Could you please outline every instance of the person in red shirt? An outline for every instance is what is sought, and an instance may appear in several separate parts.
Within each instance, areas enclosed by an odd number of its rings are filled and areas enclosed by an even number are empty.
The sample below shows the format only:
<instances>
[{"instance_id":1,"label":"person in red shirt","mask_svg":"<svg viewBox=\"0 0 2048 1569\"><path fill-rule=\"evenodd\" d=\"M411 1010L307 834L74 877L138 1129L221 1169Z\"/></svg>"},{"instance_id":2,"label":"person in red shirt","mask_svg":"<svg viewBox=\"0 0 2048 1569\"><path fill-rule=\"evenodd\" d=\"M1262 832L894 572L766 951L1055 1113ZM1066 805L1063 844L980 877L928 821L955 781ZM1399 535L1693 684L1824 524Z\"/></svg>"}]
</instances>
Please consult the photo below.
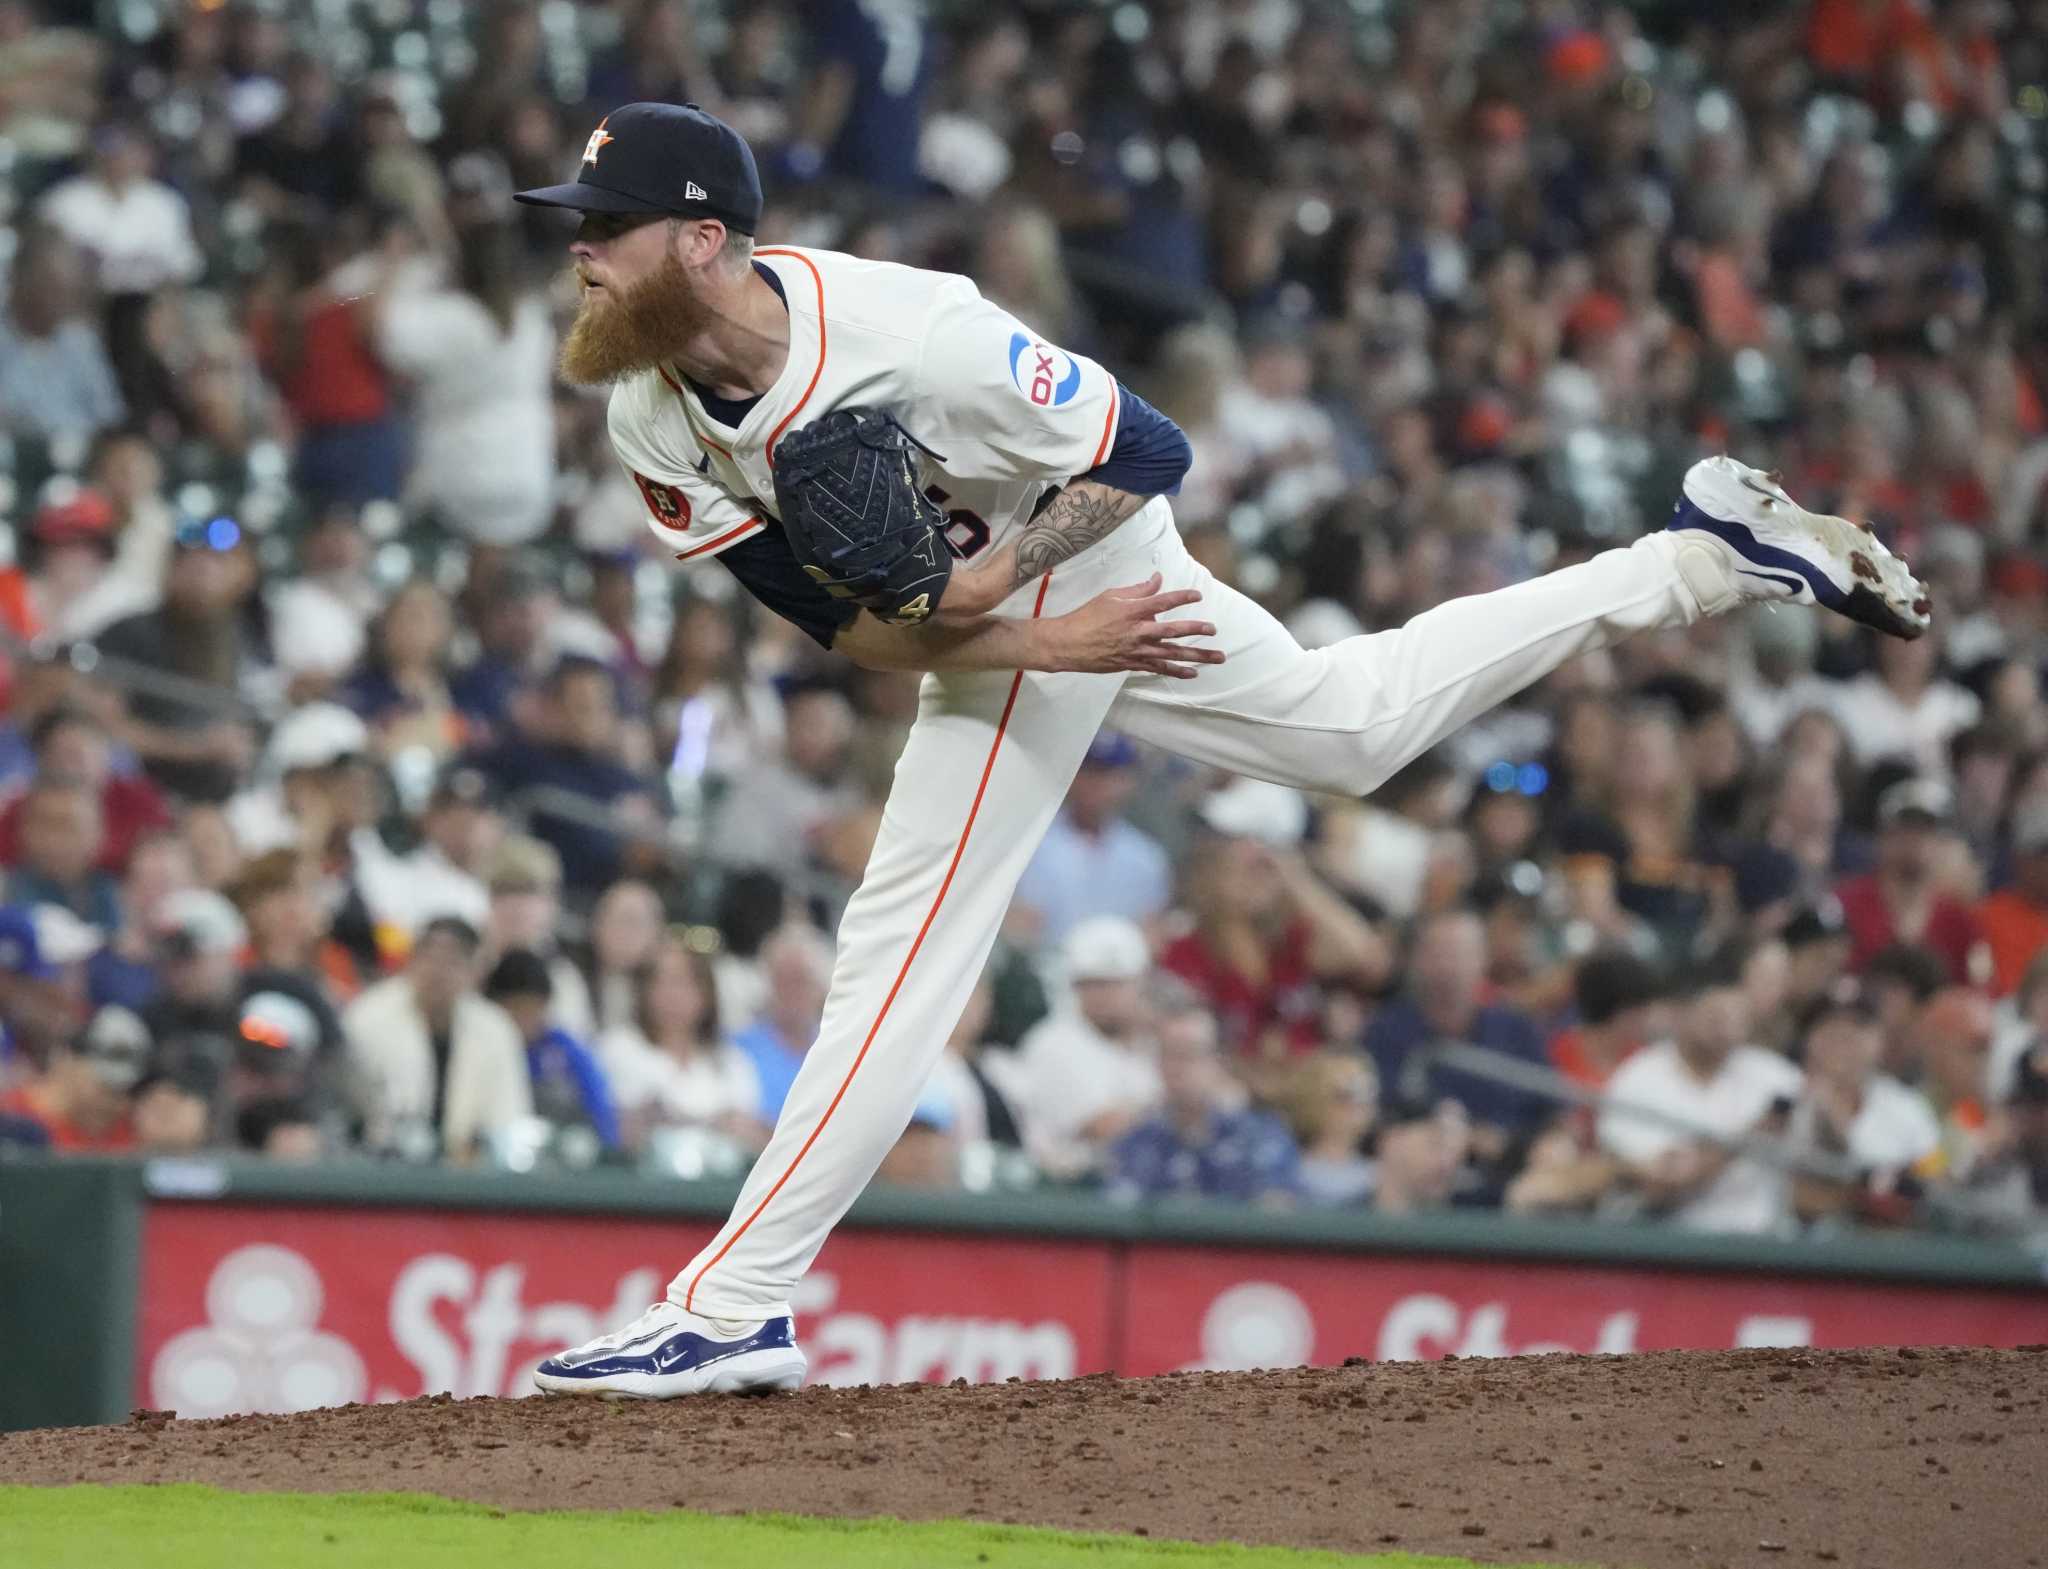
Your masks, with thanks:
<instances>
[{"instance_id":1,"label":"person in red shirt","mask_svg":"<svg viewBox=\"0 0 2048 1569\"><path fill-rule=\"evenodd\" d=\"M1316 878L1298 852L1240 835L1209 840L1196 854L1187 870L1186 899L1195 928L1166 946L1159 965L1190 983L1216 1013L1227 1051L1271 1063L1313 1049L1322 1042L1320 983L1339 982L1370 988L1383 980L1389 960L1385 945L1370 925Z\"/></svg>"},{"instance_id":2,"label":"person in red shirt","mask_svg":"<svg viewBox=\"0 0 2048 1569\"><path fill-rule=\"evenodd\" d=\"M1946 787L1933 779L1907 778L1887 788L1878 801L1879 832L1876 870L1843 883L1836 892L1852 942L1850 968L1859 974L1878 952L1901 943L1916 944L1939 955L1957 984L1976 983L1988 977L1990 957L1977 921L1969 906L1941 887L1937 875L1941 835L1952 819L1952 799Z\"/></svg>"},{"instance_id":3,"label":"person in red shirt","mask_svg":"<svg viewBox=\"0 0 2048 1569\"><path fill-rule=\"evenodd\" d=\"M129 1093L144 1074L152 1047L148 1031L132 1012L116 1007L102 1008L73 1043L55 1048L43 1069L0 1097L0 1115L35 1125L46 1136L49 1149L58 1153L117 1151L133 1147L134 1135L129 1116Z\"/></svg>"},{"instance_id":4,"label":"person in red shirt","mask_svg":"<svg viewBox=\"0 0 2048 1569\"><path fill-rule=\"evenodd\" d=\"M2015 814L2012 836L2013 878L2010 885L1979 902L1975 913L1990 953L1992 970L1990 991L1998 999L2014 993L2032 960L2048 946L2048 803L2035 803Z\"/></svg>"},{"instance_id":5,"label":"person in red shirt","mask_svg":"<svg viewBox=\"0 0 2048 1569\"><path fill-rule=\"evenodd\" d=\"M42 714L29 733L39 776L79 780L98 795L102 821L102 837L95 868L117 875L122 874L136 842L143 836L172 826L171 814L160 791L143 776L115 774L110 739L101 722L78 708L59 707ZM0 865L14 866L21 860L21 821L25 796L18 796L0 810Z\"/></svg>"}]
</instances>

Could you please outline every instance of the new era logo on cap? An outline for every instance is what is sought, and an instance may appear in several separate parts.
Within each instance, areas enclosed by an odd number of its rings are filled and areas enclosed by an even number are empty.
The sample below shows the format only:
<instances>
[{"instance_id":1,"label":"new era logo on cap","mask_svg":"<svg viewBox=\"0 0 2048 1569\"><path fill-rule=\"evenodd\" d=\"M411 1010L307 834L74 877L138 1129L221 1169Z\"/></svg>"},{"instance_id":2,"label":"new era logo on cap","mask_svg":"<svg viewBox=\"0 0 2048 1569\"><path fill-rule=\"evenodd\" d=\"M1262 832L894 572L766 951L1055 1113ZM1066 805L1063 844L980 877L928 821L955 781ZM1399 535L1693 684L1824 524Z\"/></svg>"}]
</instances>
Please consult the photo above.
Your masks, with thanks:
<instances>
[{"instance_id":1,"label":"new era logo on cap","mask_svg":"<svg viewBox=\"0 0 2048 1569\"><path fill-rule=\"evenodd\" d=\"M693 182L686 182L685 199L692 201L703 201L708 200L708 196L704 189Z\"/></svg>"}]
</instances>

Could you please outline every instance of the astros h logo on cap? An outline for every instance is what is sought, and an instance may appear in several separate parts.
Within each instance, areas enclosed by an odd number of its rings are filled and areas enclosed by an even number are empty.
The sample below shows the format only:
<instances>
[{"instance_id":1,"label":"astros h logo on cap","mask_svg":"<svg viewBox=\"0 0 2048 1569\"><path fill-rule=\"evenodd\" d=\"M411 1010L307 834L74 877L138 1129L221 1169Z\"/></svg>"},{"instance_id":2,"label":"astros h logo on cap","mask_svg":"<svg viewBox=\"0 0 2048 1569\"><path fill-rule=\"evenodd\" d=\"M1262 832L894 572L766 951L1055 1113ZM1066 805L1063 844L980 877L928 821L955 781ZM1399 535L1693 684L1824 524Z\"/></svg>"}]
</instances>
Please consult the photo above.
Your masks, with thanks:
<instances>
[{"instance_id":1,"label":"astros h logo on cap","mask_svg":"<svg viewBox=\"0 0 2048 1569\"><path fill-rule=\"evenodd\" d=\"M607 118L591 134L587 142L582 159L583 164L596 164L598 157L599 149L615 139L606 133Z\"/></svg>"}]
</instances>

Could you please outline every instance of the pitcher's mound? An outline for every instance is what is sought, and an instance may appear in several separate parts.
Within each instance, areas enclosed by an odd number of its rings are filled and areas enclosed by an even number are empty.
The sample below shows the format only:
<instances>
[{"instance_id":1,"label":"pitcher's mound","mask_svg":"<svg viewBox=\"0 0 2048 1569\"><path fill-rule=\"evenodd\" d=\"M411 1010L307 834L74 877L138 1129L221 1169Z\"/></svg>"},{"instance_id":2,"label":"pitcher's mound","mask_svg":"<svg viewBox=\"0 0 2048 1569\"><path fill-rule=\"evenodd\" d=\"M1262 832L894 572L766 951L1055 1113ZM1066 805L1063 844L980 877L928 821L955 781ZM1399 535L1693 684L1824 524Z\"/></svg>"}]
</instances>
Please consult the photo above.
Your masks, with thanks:
<instances>
[{"instance_id":1,"label":"pitcher's mound","mask_svg":"<svg viewBox=\"0 0 2048 1569\"><path fill-rule=\"evenodd\" d=\"M1689 1353L1530 1358L981 1386L900 1386L636 1406L573 1400L435 1400L187 1423L140 1411L127 1426L0 1435L0 1481L38 1483L195 1481L242 1489L424 1491L511 1508L664 1508L977 1519L1188 1538L1676 1569L1715 1564L2048 1568L2048 1349Z\"/></svg>"}]
</instances>

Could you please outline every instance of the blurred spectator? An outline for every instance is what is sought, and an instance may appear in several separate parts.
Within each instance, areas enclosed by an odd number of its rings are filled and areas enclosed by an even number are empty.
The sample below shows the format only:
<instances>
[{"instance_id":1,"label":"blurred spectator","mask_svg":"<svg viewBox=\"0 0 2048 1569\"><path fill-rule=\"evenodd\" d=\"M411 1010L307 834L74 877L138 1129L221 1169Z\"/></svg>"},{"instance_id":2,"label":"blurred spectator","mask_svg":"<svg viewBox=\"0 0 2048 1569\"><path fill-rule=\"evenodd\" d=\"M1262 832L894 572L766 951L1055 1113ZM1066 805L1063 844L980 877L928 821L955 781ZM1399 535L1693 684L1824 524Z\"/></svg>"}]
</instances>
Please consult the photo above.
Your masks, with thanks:
<instances>
[{"instance_id":1,"label":"blurred spectator","mask_svg":"<svg viewBox=\"0 0 2048 1569\"><path fill-rule=\"evenodd\" d=\"M754 1068L761 1097L752 1114L761 1122L771 1124L778 1117L806 1053L816 1037L832 966L831 947L811 929L788 925L771 936L761 947L760 964L767 991L761 1014L733 1036L733 1043Z\"/></svg>"},{"instance_id":2,"label":"blurred spectator","mask_svg":"<svg viewBox=\"0 0 2048 1569\"><path fill-rule=\"evenodd\" d=\"M1375 1061L1387 1098L1413 1115L1425 1114L1445 1101L1457 1101L1475 1127L1475 1142L1489 1157L1506 1149L1509 1135L1530 1130L1548 1112L1548 1104L1539 1098L1431 1060L1434 1047L1474 1045L1532 1065L1547 1061L1541 1034L1529 1017L1484 999L1488 950L1484 925L1473 911L1455 908L1424 916L1417 926L1407 967L1408 991L1379 1008L1366 1035L1363 1049Z\"/></svg>"},{"instance_id":3,"label":"blurred spectator","mask_svg":"<svg viewBox=\"0 0 2048 1569\"><path fill-rule=\"evenodd\" d=\"M100 947L100 935L58 906L0 906L0 1033L0 1085L7 1083L10 1074L69 1041L84 1024L87 1016L86 963Z\"/></svg>"},{"instance_id":4,"label":"blurred spectator","mask_svg":"<svg viewBox=\"0 0 2048 1569\"><path fill-rule=\"evenodd\" d=\"M1995 998L2012 994L2035 957L2048 947L2048 800L2035 800L2014 812L2010 841L2012 857L2012 882L1979 902L1973 914L1991 957L1990 990Z\"/></svg>"},{"instance_id":5,"label":"blurred spectator","mask_svg":"<svg viewBox=\"0 0 2048 1569\"><path fill-rule=\"evenodd\" d=\"M118 873L125 867L138 839L171 826L173 819L161 794L145 778L118 771L112 741L101 721L80 709L58 707L38 717L29 736L35 754L38 779L75 781L96 800L101 831L96 865L101 871ZM29 793L22 794L0 809L0 864L15 866L23 854L22 829Z\"/></svg>"},{"instance_id":6,"label":"blurred spectator","mask_svg":"<svg viewBox=\"0 0 2048 1569\"><path fill-rule=\"evenodd\" d=\"M1716 877L1704 858L1697 826L1697 783L1684 758L1682 732L1675 712L1656 704L1625 715L1614 741L1627 766L1616 769L1601 797L1579 796L1579 808L1561 824L1557 838L1567 877L1579 885L1580 906L1611 940L1628 946L1635 935L1630 922L1641 922L1663 955L1678 955L1718 913Z\"/></svg>"},{"instance_id":7,"label":"blurred spectator","mask_svg":"<svg viewBox=\"0 0 2048 1569\"><path fill-rule=\"evenodd\" d=\"M851 748L857 732L857 714L845 695L821 685L791 690L785 701L786 738L782 757L749 770L743 789L731 790L709 815L705 836L731 864L771 869L791 883L802 878L830 823L859 805L859 792L851 776Z\"/></svg>"},{"instance_id":8,"label":"blurred spectator","mask_svg":"<svg viewBox=\"0 0 2048 1569\"><path fill-rule=\"evenodd\" d=\"M378 282L373 256L351 256L352 226L328 222L306 222L281 239L282 273L274 299L265 302L252 326L260 365L277 382L282 400L300 430L294 477L309 507L354 506L399 498L408 465L408 428L399 413L393 379L374 342L363 293Z\"/></svg>"},{"instance_id":9,"label":"blurred spectator","mask_svg":"<svg viewBox=\"0 0 2048 1569\"><path fill-rule=\"evenodd\" d=\"M1105 731L1090 745L1058 815L1025 869L1014 896L1013 921L1020 916L1036 923L1038 943L1056 949L1080 923L1097 916L1113 916L1152 924L1169 906L1172 879L1166 855L1157 842L1123 818L1123 809L1138 785L1136 746L1121 735Z\"/></svg>"},{"instance_id":10,"label":"blurred spectator","mask_svg":"<svg viewBox=\"0 0 2048 1569\"><path fill-rule=\"evenodd\" d=\"M380 360L414 382L416 445L407 491L409 502L473 545L520 545L540 534L551 522L555 461L551 394L555 339L547 304L524 286L525 263L515 231L505 222L475 222L458 230L449 288L398 288L391 274L365 299Z\"/></svg>"},{"instance_id":11,"label":"blurred spectator","mask_svg":"<svg viewBox=\"0 0 2048 1569\"><path fill-rule=\"evenodd\" d=\"M474 615L478 650L475 659L452 678L449 689L461 714L486 736L509 735L520 720L539 717L529 701L530 691L547 673L554 654L551 633L560 607L551 584L529 563L515 559L501 564L484 576L472 574L473 603L466 608Z\"/></svg>"},{"instance_id":12,"label":"blurred spectator","mask_svg":"<svg viewBox=\"0 0 2048 1569\"><path fill-rule=\"evenodd\" d=\"M52 1049L45 1066L12 1089L0 1094L0 1115L26 1120L43 1130L49 1148L60 1153L114 1151L132 1148L136 1134L129 1117L129 1094L144 1074L151 1045L149 1031L132 1014L120 1009L102 1009L75 1040Z\"/></svg>"},{"instance_id":13,"label":"blurred spectator","mask_svg":"<svg viewBox=\"0 0 2048 1569\"><path fill-rule=\"evenodd\" d=\"M383 755L392 759L414 748L439 763L460 748L466 729L450 690L448 660L453 628L448 601L431 582L415 579L402 586L378 615L372 627L364 660L335 695L371 727Z\"/></svg>"},{"instance_id":14,"label":"blurred spectator","mask_svg":"<svg viewBox=\"0 0 2048 1569\"><path fill-rule=\"evenodd\" d=\"M100 288L109 295L146 294L168 284L191 282L205 266L192 232L188 204L175 189L153 177L157 156L145 133L136 125L110 120L93 132L91 162L86 172L53 188L41 200L39 216L91 256Z\"/></svg>"},{"instance_id":15,"label":"blurred spectator","mask_svg":"<svg viewBox=\"0 0 2048 1569\"><path fill-rule=\"evenodd\" d=\"M101 336L88 321L84 258L70 241L52 231L31 228L23 233L9 269L5 311L0 314L0 428L13 435L81 441L122 415L123 401Z\"/></svg>"},{"instance_id":16,"label":"blurred spectator","mask_svg":"<svg viewBox=\"0 0 2048 1569\"><path fill-rule=\"evenodd\" d=\"M235 1122L235 1139L239 1149L275 1160L300 1164L317 1163L330 1155L321 1127L309 1108L288 1098L254 1102L240 1109Z\"/></svg>"},{"instance_id":17,"label":"blurred spectator","mask_svg":"<svg viewBox=\"0 0 2048 1569\"><path fill-rule=\"evenodd\" d=\"M1853 943L1837 900L1830 895L1794 913L1780 933L1788 958L1785 998L1786 1011L1794 1018L1802 1017L1815 1004L1833 992L1847 971ZM1871 974L1866 970L1863 982L1869 988Z\"/></svg>"},{"instance_id":18,"label":"blurred spectator","mask_svg":"<svg viewBox=\"0 0 2048 1569\"><path fill-rule=\"evenodd\" d=\"M1403 1215L1445 1207L1452 1202L1470 1146L1470 1126L1452 1105L1436 1115L1387 1127L1379 1137L1372 1206L1382 1214Z\"/></svg>"},{"instance_id":19,"label":"blurred spectator","mask_svg":"<svg viewBox=\"0 0 2048 1569\"><path fill-rule=\"evenodd\" d=\"M754 1148L765 1141L766 1127L759 1110L763 1088L752 1057L724 1038L721 1029L720 1000L708 958L677 935L659 936L646 963L637 970L632 1018L607 1030L600 1042L600 1061L614 1089L629 1147L638 1149L651 1129L680 1123L714 1128Z\"/></svg>"},{"instance_id":20,"label":"blurred spectator","mask_svg":"<svg viewBox=\"0 0 2048 1569\"><path fill-rule=\"evenodd\" d=\"M1917 945L1897 944L1877 952L1858 978L1871 1002L1885 1039L1883 1065L1886 1071L1910 1081L1919 1079L1922 1073L1920 1027L1922 1007L1950 982L1947 967L1938 954Z\"/></svg>"},{"instance_id":21,"label":"blurred spectator","mask_svg":"<svg viewBox=\"0 0 2048 1569\"><path fill-rule=\"evenodd\" d=\"M366 989L342 1016L370 1149L414 1157L439 1149L458 1162L472 1158L479 1140L532 1113L532 1097L523 1040L510 1016L477 993L479 933L457 917L441 917L427 923L415 943L405 971Z\"/></svg>"},{"instance_id":22,"label":"blurred spectator","mask_svg":"<svg viewBox=\"0 0 2048 1569\"><path fill-rule=\"evenodd\" d=\"M115 551L113 507L107 498L90 489L78 489L64 499L52 499L35 514L21 539L22 563L0 573L0 628L24 639L47 634L66 641L91 635L112 620L145 607L110 573Z\"/></svg>"},{"instance_id":23,"label":"blurred spectator","mask_svg":"<svg viewBox=\"0 0 2048 1569\"><path fill-rule=\"evenodd\" d=\"M322 901L317 864L294 848L279 848L255 857L243 867L228 892L248 928L250 960L257 967L300 973L323 988L329 999L341 1005L358 993L363 982L353 955L331 936L331 918Z\"/></svg>"},{"instance_id":24,"label":"blurred spectator","mask_svg":"<svg viewBox=\"0 0 2048 1569\"><path fill-rule=\"evenodd\" d=\"M6 897L11 904L55 905L103 931L114 929L120 921L116 884L110 874L100 869L105 835L98 792L84 780L64 774L41 774L20 800L18 857L6 875Z\"/></svg>"},{"instance_id":25,"label":"blurred spectator","mask_svg":"<svg viewBox=\"0 0 2048 1569\"><path fill-rule=\"evenodd\" d=\"M1864 762L1896 757L1937 780L1947 774L1949 741L1979 718L1980 704L1968 691L1940 677L1940 637L1936 635L1910 642L1883 637L1870 640L1875 669L1840 686L1833 695L1833 709L1855 753Z\"/></svg>"},{"instance_id":26,"label":"blurred spectator","mask_svg":"<svg viewBox=\"0 0 2048 1569\"><path fill-rule=\"evenodd\" d=\"M630 1022L637 1008L638 978L651 961L663 933L663 910L659 894L647 883L629 879L614 884L601 895L592 911L588 957L582 972L590 994L599 1034Z\"/></svg>"},{"instance_id":27,"label":"blurred spectator","mask_svg":"<svg viewBox=\"0 0 2048 1569\"><path fill-rule=\"evenodd\" d=\"M1625 1165L1625 1179L1647 1209L1694 1230L1770 1234L1789 1218L1781 1184L1771 1169L1741 1155L1734 1145L1759 1132L1781 1128L1801 1089L1800 1071L1779 1055L1747 1044L1752 1025L1741 983L1746 951L1729 946L1681 974L1673 1038L1638 1051L1611 1076L1598 1126L1599 1145Z\"/></svg>"},{"instance_id":28,"label":"blurred spectator","mask_svg":"<svg viewBox=\"0 0 2048 1569\"><path fill-rule=\"evenodd\" d=\"M171 795L215 802L228 796L252 757L253 744L242 718L242 702L268 691L272 663L268 630L254 602L257 566L240 526L224 517L181 530L167 563L161 606L114 623L99 638L99 651L134 670L162 672L178 679L162 685L142 675L126 690L121 738L141 756L152 777Z\"/></svg>"},{"instance_id":29,"label":"blurred spectator","mask_svg":"<svg viewBox=\"0 0 2048 1569\"><path fill-rule=\"evenodd\" d=\"M1318 982L1373 986L1388 969L1385 947L1371 926L1316 878L1295 848L1277 848L1248 836L1212 836L1196 847L1184 872L1184 900L1193 920L1193 930L1167 944L1159 956L1160 966L1187 981L1217 1013L1226 1050L1252 1061L1276 1062L1317 1045L1320 1034Z\"/></svg>"},{"instance_id":30,"label":"blurred spectator","mask_svg":"<svg viewBox=\"0 0 2048 1569\"><path fill-rule=\"evenodd\" d=\"M1070 1181L1099 1173L1108 1147L1156 1107L1162 1094L1144 982L1152 966L1151 950L1140 928L1120 916L1098 914L1074 925L1061 950L1061 967L1073 1000L1027 1032L1012 1056L991 1059L987 1067L1020 1120L1025 1146L1040 1169L1057 1180Z\"/></svg>"},{"instance_id":31,"label":"blurred spectator","mask_svg":"<svg viewBox=\"0 0 2048 1569\"><path fill-rule=\"evenodd\" d=\"M1298 1173L1302 1197L1308 1204L1326 1206L1361 1204L1370 1201L1375 1184L1375 1166L1363 1151L1378 1118L1378 1080L1368 1060L1345 1053L1322 1052L1303 1059L1296 1068L1286 1109L1290 1126L1300 1150Z\"/></svg>"},{"instance_id":32,"label":"blurred spectator","mask_svg":"<svg viewBox=\"0 0 2048 1569\"><path fill-rule=\"evenodd\" d=\"M679 606L665 654L651 677L650 692L657 758L667 758L670 772L688 778L734 779L769 766L781 748L784 732L783 706L774 689L753 669L732 607L694 598Z\"/></svg>"},{"instance_id":33,"label":"blurred spectator","mask_svg":"<svg viewBox=\"0 0 2048 1569\"><path fill-rule=\"evenodd\" d=\"M606 1150L621 1148L619 1120L611 1086L590 1048L547 1020L553 988L547 965L531 951L515 948L501 955L485 980L482 994L510 1015L524 1041L535 1112L559 1128L583 1126L594 1132Z\"/></svg>"},{"instance_id":34,"label":"blurred spectator","mask_svg":"<svg viewBox=\"0 0 2048 1569\"><path fill-rule=\"evenodd\" d=\"M130 1095L130 1117L136 1150L147 1154L170 1155L193 1154L213 1144L212 1077L194 1065L173 1069L152 1069L135 1085Z\"/></svg>"},{"instance_id":35,"label":"blurred spectator","mask_svg":"<svg viewBox=\"0 0 2048 1569\"><path fill-rule=\"evenodd\" d=\"M1668 1035L1667 1007L1669 986L1653 966L1629 953L1597 952L1579 961L1574 980L1573 1002L1577 1023L1552 1037L1547 1050L1551 1065L1572 1081L1589 1089L1601 1090L1625 1061L1644 1045Z\"/></svg>"},{"instance_id":36,"label":"blurred spectator","mask_svg":"<svg viewBox=\"0 0 2048 1569\"><path fill-rule=\"evenodd\" d=\"M552 846L529 835L513 835L502 840L493 850L488 872L488 914L484 934L486 951L494 955L517 948L537 953L548 966L552 982L551 1017L579 1040L594 1034L594 1015L589 990L578 968L560 944L562 861Z\"/></svg>"},{"instance_id":37,"label":"blurred spectator","mask_svg":"<svg viewBox=\"0 0 2048 1569\"><path fill-rule=\"evenodd\" d=\"M1886 789L1877 806L1879 829L1876 870L1842 884L1837 892L1852 939L1852 968L1861 969L1882 949L1899 942L1918 944L1941 956L1955 982L1977 978L1985 961L1982 935L1968 905L1940 885L1940 839L1952 820L1952 796L1946 787L1933 779L1906 778Z\"/></svg>"},{"instance_id":38,"label":"blurred spectator","mask_svg":"<svg viewBox=\"0 0 2048 1569\"><path fill-rule=\"evenodd\" d=\"M991 991L986 972L973 989L928 1084L926 1098L945 1108L945 1116L962 1148L984 1143L1008 1150L1021 1150L1024 1143L1022 1120L1010 1094L999 1084L1003 1055L990 1050L986 1038L993 1011Z\"/></svg>"},{"instance_id":39,"label":"blurred spectator","mask_svg":"<svg viewBox=\"0 0 2048 1569\"><path fill-rule=\"evenodd\" d=\"M1213 1016L1201 1009L1179 1009L1165 1014L1158 1022L1158 1058L1163 1097L1160 1111L1123 1133L1108 1149L1107 1179L1110 1196L1124 1201L1182 1196L1274 1204L1289 1204L1300 1191L1299 1157L1285 1124L1269 1112L1249 1107L1223 1064Z\"/></svg>"},{"instance_id":40,"label":"blurred spectator","mask_svg":"<svg viewBox=\"0 0 2048 1569\"><path fill-rule=\"evenodd\" d=\"M122 921L89 965L89 987L95 1002L117 1003L138 1012L146 1010L161 986L156 943L167 899L193 886L195 877L191 856L183 840L171 832L159 831L140 838L133 846L119 892Z\"/></svg>"},{"instance_id":41,"label":"blurred spectator","mask_svg":"<svg viewBox=\"0 0 2048 1569\"><path fill-rule=\"evenodd\" d=\"M605 667L587 659L564 658L547 682L545 707L540 723L473 757L475 761L529 817L531 832L558 851L572 891L590 897L618 876L627 863L645 859L630 835L651 833L658 821L649 780L618 761L620 719L615 679Z\"/></svg>"},{"instance_id":42,"label":"blurred spectator","mask_svg":"<svg viewBox=\"0 0 2048 1569\"><path fill-rule=\"evenodd\" d=\"M1929 998L1916 1019L1919 1083L1940 1117L1940 1145L1927 1164L1931 1172L1968 1184L1993 1166L2005 1152L2011 1129L2002 1111L1990 1098L1990 1061L1996 1023L1990 1002L1979 991L1952 985Z\"/></svg>"},{"instance_id":43,"label":"blurred spectator","mask_svg":"<svg viewBox=\"0 0 2048 1569\"><path fill-rule=\"evenodd\" d=\"M1836 1182L1813 1176L1798 1176L1792 1185L1795 1210L1805 1219L1842 1214L1873 1218L1888 1214L1904 1219L1901 1177L1930 1165L1938 1150L1941 1129L1925 1097L1880 1070L1884 1041L1874 1010L1854 989L1823 999L1801 1024L1799 1057L1805 1072L1805 1086L1787 1122L1786 1153L1845 1158L1854 1164L1854 1179Z\"/></svg>"},{"instance_id":44,"label":"blurred spectator","mask_svg":"<svg viewBox=\"0 0 2048 1569\"><path fill-rule=\"evenodd\" d=\"M503 821L498 812L495 786L483 770L459 762L439 772L420 818L420 844L405 856L368 857L358 869L363 895L370 915L384 935L378 946L394 951L402 950L422 924L439 915L455 915L482 929L490 920L492 897L486 881L503 834Z\"/></svg>"}]
</instances>

